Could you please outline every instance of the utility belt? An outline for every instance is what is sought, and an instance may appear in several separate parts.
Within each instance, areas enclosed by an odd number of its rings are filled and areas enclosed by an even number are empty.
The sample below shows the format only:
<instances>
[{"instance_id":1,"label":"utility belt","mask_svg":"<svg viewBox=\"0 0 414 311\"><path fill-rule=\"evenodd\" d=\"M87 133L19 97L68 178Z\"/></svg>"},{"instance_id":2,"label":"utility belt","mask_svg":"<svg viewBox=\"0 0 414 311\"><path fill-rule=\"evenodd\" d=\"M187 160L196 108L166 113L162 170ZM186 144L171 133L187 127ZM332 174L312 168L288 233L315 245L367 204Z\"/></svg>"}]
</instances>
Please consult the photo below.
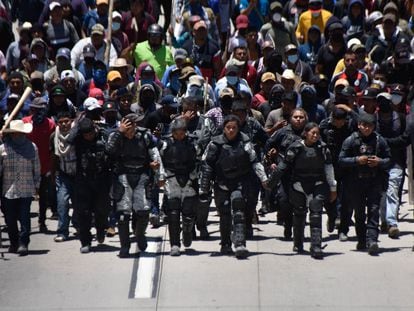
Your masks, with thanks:
<instances>
[{"instance_id":1,"label":"utility belt","mask_svg":"<svg viewBox=\"0 0 414 311\"><path fill-rule=\"evenodd\" d=\"M117 173L118 175L127 174L140 175L145 173L149 175L149 168L144 166L145 167L135 167L123 166Z\"/></svg>"}]
</instances>

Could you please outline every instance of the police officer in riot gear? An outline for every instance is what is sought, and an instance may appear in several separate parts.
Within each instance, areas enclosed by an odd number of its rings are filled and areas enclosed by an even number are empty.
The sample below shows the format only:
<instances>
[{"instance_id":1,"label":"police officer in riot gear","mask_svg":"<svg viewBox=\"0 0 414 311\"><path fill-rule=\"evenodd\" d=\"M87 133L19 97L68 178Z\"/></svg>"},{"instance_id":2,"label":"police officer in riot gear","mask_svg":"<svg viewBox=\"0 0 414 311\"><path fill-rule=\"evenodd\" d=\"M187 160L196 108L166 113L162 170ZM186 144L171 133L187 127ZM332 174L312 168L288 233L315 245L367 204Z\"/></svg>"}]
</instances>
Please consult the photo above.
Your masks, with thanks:
<instances>
[{"instance_id":1,"label":"police officer in riot gear","mask_svg":"<svg viewBox=\"0 0 414 311\"><path fill-rule=\"evenodd\" d=\"M383 137L374 131L376 120L375 116L365 113L361 113L358 122L358 131L354 133L344 141L339 157L339 165L347 170L344 171L344 187L345 189L343 199L347 209L342 211L340 233L347 234L352 213L352 208L355 208L355 226L358 239L357 250L363 250L367 248L370 255L374 255L378 253L378 246L377 242L379 229L379 207L384 176L385 171L390 163L390 150L386 142Z\"/></svg>"},{"instance_id":2,"label":"police officer in riot gear","mask_svg":"<svg viewBox=\"0 0 414 311\"><path fill-rule=\"evenodd\" d=\"M165 178L164 168L157 148L152 136L148 130L137 126L137 122L143 117L135 114L129 114L123 118L118 129L110 134L106 148L107 152L115 163L114 174L115 172L115 179L112 186L112 197L116 204L116 209L119 214L118 228L121 247L119 257L124 258L129 256L130 241L129 238L129 221L132 211L136 216L136 220L135 233L137 240L139 250L144 251L147 247L147 240L145 234L149 219L151 186L153 180L151 180L151 169L158 168L158 175L159 185L163 186Z\"/></svg>"},{"instance_id":3,"label":"police officer in riot gear","mask_svg":"<svg viewBox=\"0 0 414 311\"><path fill-rule=\"evenodd\" d=\"M192 240L192 232L194 224L195 212L195 208L198 203L197 189L196 150L194 139L187 134L187 126L184 118L177 118L171 122L171 136L163 141L160 152L166 173L166 182L165 187L168 200L167 208L168 218L168 225L171 249L170 256L180 256L180 217L182 214L182 221L183 243L185 247L191 246Z\"/></svg>"},{"instance_id":4,"label":"police officer in riot gear","mask_svg":"<svg viewBox=\"0 0 414 311\"><path fill-rule=\"evenodd\" d=\"M281 162L285 157L288 147L294 142L301 139L301 135L305 125L307 122L307 113L301 108L297 108L292 111L290 118L290 124L280 130L270 137L265 146L266 162L275 164L272 166L274 166ZM276 196L276 200L279 206L278 222L283 222L284 226L284 239L291 239L292 233L292 209L288 199L289 179L288 173L281 178L281 182L278 187L271 189L272 193L270 195L272 201L272 197Z\"/></svg>"},{"instance_id":5,"label":"police officer in riot gear","mask_svg":"<svg viewBox=\"0 0 414 311\"><path fill-rule=\"evenodd\" d=\"M253 145L259 162L260 161L263 149L266 143L268 136L263 127L255 118L247 116L249 110L244 100L236 100L232 105L232 113L240 118L240 131L249 137L250 140ZM248 196L247 201L247 208L245 212L246 224L246 232L247 238L253 237L253 230L252 225L253 217L256 217L256 209L260 188L260 182L255 175L253 171L251 171L251 175L248 179L250 183L247 193Z\"/></svg>"},{"instance_id":6,"label":"police officer in riot gear","mask_svg":"<svg viewBox=\"0 0 414 311\"><path fill-rule=\"evenodd\" d=\"M352 134L353 130L352 121L347 117L348 115L345 110L335 107L328 118L324 119L320 124L320 132L322 141L327 145L331 153L335 173L335 177L337 184L338 199L335 202L324 204L328 215L327 231L331 233L335 230L335 226L339 227L339 219L338 214L342 207L341 201L343 190L342 184L343 178L343 169L339 167L338 162L339 154L344 140Z\"/></svg>"},{"instance_id":7,"label":"police officer in riot gear","mask_svg":"<svg viewBox=\"0 0 414 311\"><path fill-rule=\"evenodd\" d=\"M330 201L336 200L336 185L330 152L326 145L320 141L320 134L318 124L311 122L305 126L303 134L303 140L292 143L288 149L285 157L272 174L270 178L269 185L274 186L284 173L290 171L289 194L289 200L292 205L293 209L294 245L294 251L303 252L304 231L307 211L309 207L310 215L311 243L311 256L316 259L323 259L321 244L322 238L322 211L323 205L328 197L328 191L330 191Z\"/></svg>"},{"instance_id":8,"label":"police officer in riot gear","mask_svg":"<svg viewBox=\"0 0 414 311\"><path fill-rule=\"evenodd\" d=\"M257 161L257 157L252 144L247 136L240 132L240 122L239 118L233 115L228 115L223 122L223 134L213 138L209 144L203 156L200 186L200 200L206 200L210 189L210 183L214 181L215 202L220 214L221 252L225 254L232 253L231 241L233 241L235 249L235 254L237 258L244 258L248 256L248 251L246 247L245 225L246 195L246 180L249 175L252 168L264 186L266 186L267 178L262 164ZM231 234L233 228L233 237L231 240Z\"/></svg>"},{"instance_id":9,"label":"police officer in riot gear","mask_svg":"<svg viewBox=\"0 0 414 311\"><path fill-rule=\"evenodd\" d=\"M85 117L78 122L72 129L69 135L68 142L75 146L77 163L76 164L75 191L77 214L79 218L79 222L80 230L79 235L81 243L80 253L89 253L90 251L92 236L90 232L92 220L92 214L95 214L95 225L97 233L97 240L100 244L104 242L105 236L105 230L108 226L109 203L110 173L110 166L108 157L105 151L105 146L104 131L97 126L91 119Z\"/></svg>"}]
</instances>

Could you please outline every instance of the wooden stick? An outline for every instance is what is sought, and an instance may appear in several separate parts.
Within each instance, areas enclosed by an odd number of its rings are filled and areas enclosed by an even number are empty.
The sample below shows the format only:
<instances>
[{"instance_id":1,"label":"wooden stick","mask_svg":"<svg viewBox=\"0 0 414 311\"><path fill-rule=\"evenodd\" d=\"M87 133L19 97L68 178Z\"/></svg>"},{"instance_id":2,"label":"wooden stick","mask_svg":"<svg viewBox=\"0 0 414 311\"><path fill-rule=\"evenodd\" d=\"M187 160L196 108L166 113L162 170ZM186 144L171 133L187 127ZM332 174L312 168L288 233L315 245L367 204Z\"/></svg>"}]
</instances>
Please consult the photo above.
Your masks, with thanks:
<instances>
[{"instance_id":1,"label":"wooden stick","mask_svg":"<svg viewBox=\"0 0 414 311\"><path fill-rule=\"evenodd\" d=\"M21 97L17 104L13 110L10 114L5 122L4 126L2 127L1 132L8 127L10 123L15 117L18 113L24 104L25 100L31 95L32 91L33 90L29 87L27 87Z\"/></svg>"},{"instance_id":2,"label":"wooden stick","mask_svg":"<svg viewBox=\"0 0 414 311\"><path fill-rule=\"evenodd\" d=\"M112 39L112 18L113 6L114 0L109 0L109 8L108 17L107 38L106 43L107 43L106 47L104 60L106 65L109 67L110 54Z\"/></svg>"}]
</instances>

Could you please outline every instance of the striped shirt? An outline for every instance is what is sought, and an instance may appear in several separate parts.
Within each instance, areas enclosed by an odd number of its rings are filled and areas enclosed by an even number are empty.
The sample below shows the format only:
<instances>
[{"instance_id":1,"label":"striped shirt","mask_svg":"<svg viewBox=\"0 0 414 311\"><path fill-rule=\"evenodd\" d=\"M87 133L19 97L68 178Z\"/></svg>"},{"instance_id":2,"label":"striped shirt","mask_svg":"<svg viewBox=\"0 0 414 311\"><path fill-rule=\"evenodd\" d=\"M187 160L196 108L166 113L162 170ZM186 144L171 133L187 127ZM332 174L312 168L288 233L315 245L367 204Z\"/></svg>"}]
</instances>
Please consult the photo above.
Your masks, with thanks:
<instances>
[{"instance_id":1,"label":"striped shirt","mask_svg":"<svg viewBox=\"0 0 414 311\"><path fill-rule=\"evenodd\" d=\"M40 184L40 164L37 147L32 143L35 149L35 158L30 160L27 159L15 152L9 144L6 142L0 146L0 171L2 175L2 196L8 199L12 199L32 197L36 194L36 189L38 189Z\"/></svg>"}]
</instances>

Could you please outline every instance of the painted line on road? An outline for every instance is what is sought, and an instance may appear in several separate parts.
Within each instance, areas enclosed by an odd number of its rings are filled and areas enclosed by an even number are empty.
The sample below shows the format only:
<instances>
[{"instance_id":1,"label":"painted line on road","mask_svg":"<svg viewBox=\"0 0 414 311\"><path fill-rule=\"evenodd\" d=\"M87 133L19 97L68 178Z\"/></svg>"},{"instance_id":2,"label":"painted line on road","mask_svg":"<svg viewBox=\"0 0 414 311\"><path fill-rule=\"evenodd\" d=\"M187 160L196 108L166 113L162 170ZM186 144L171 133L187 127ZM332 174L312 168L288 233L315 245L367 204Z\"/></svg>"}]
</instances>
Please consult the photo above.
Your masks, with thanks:
<instances>
[{"instance_id":1,"label":"painted line on road","mask_svg":"<svg viewBox=\"0 0 414 311\"><path fill-rule=\"evenodd\" d=\"M148 246L145 252L140 252L139 256L134 262L129 297L131 299L143 299L154 298L156 297L160 266L160 255L162 242L162 238L160 237L148 242Z\"/></svg>"}]
</instances>

